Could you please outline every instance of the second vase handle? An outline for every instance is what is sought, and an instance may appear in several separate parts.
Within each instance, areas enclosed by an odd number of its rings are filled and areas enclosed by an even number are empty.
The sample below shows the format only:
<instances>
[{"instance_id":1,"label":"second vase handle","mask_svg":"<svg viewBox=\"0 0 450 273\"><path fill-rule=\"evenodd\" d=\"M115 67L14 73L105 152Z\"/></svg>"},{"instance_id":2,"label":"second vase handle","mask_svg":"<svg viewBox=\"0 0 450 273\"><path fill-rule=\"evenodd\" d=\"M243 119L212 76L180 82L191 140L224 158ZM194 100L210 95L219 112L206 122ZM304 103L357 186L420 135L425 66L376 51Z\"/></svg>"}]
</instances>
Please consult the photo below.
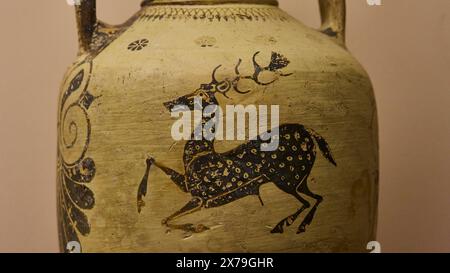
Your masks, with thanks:
<instances>
[{"instance_id":1,"label":"second vase handle","mask_svg":"<svg viewBox=\"0 0 450 273\"><path fill-rule=\"evenodd\" d=\"M93 41L94 34L97 30L97 22L98 24L96 13L96 0L79 0L79 2L75 4L77 24L80 50L82 53L90 51L90 47Z\"/></svg>"},{"instance_id":2,"label":"second vase handle","mask_svg":"<svg viewBox=\"0 0 450 273\"><path fill-rule=\"evenodd\" d=\"M345 41L346 19L346 0L319 0L320 10L322 23L321 30L324 33L336 39L337 43L345 47Z\"/></svg>"}]
</instances>

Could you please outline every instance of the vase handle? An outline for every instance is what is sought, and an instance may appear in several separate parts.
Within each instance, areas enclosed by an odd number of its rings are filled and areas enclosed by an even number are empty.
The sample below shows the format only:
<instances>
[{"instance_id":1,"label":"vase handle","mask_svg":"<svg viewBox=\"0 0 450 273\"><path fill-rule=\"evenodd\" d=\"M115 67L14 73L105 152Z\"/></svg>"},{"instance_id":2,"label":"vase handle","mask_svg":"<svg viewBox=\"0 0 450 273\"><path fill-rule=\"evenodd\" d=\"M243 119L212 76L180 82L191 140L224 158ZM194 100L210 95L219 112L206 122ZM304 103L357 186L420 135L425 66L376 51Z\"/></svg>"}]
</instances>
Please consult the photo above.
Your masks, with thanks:
<instances>
[{"instance_id":1,"label":"vase handle","mask_svg":"<svg viewBox=\"0 0 450 273\"><path fill-rule=\"evenodd\" d=\"M77 24L79 40L79 48L82 53L90 51L92 42L93 42L94 35L97 30L98 22L96 14L96 0L75 0L75 5Z\"/></svg>"},{"instance_id":2,"label":"vase handle","mask_svg":"<svg viewBox=\"0 0 450 273\"><path fill-rule=\"evenodd\" d=\"M336 42L345 48L346 15L346 0L319 0L320 11L322 24L320 30L327 35L336 39Z\"/></svg>"}]
</instances>

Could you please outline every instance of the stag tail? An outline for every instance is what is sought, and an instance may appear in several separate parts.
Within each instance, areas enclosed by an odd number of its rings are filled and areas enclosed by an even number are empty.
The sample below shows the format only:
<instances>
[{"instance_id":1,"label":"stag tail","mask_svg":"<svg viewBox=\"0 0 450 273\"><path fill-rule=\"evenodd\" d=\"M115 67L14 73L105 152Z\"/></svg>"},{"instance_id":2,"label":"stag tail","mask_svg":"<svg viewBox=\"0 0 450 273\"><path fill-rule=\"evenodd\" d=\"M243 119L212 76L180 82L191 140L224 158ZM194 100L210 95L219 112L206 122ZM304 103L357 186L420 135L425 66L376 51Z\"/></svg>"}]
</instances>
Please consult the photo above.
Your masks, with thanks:
<instances>
[{"instance_id":1,"label":"stag tail","mask_svg":"<svg viewBox=\"0 0 450 273\"><path fill-rule=\"evenodd\" d=\"M332 155L331 150L328 144L325 139L312 129L307 129L307 130L311 136L313 136L317 143L319 147L319 148L326 159L327 159L335 166L337 166L337 164Z\"/></svg>"},{"instance_id":2,"label":"stag tail","mask_svg":"<svg viewBox=\"0 0 450 273\"><path fill-rule=\"evenodd\" d=\"M149 158L146 160L147 168L146 166L146 171L139 186L137 194L137 205L138 213L140 213L142 209L145 205L145 203L143 199L143 197L145 197L147 193L148 184L148 180L149 172L151 167L154 162L154 160L153 158Z\"/></svg>"}]
</instances>

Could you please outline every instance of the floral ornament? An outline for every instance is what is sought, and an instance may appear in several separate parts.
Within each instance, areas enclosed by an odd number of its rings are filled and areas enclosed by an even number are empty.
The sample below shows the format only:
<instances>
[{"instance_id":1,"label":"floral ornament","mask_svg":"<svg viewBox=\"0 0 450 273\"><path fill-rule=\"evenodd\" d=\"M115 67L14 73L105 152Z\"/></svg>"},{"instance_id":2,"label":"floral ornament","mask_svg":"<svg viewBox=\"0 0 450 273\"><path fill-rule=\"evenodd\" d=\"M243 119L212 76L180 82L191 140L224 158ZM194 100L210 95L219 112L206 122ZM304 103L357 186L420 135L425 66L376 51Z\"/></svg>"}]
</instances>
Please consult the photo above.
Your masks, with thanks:
<instances>
[{"instance_id":1,"label":"floral ornament","mask_svg":"<svg viewBox=\"0 0 450 273\"><path fill-rule=\"evenodd\" d=\"M133 51L139 51L148 46L149 44L149 40L145 39L141 39L133 42L128 46L128 50Z\"/></svg>"}]
</instances>

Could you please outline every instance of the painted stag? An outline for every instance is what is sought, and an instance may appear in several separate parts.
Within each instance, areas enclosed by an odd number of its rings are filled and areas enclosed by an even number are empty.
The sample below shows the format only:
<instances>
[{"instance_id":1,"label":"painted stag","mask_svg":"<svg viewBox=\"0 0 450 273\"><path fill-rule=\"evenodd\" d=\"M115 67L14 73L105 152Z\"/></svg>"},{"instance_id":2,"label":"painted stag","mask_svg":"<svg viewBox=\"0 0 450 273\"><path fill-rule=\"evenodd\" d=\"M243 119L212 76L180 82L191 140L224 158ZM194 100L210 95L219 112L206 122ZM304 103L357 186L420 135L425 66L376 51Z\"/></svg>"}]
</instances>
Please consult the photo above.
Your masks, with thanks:
<instances>
[{"instance_id":1,"label":"painted stag","mask_svg":"<svg viewBox=\"0 0 450 273\"><path fill-rule=\"evenodd\" d=\"M215 152L214 139L210 140L205 139L195 140L193 131L192 138L185 145L183 154L184 170L184 175L164 165L150 156L146 161L146 170L138 189L137 204L139 214L145 203L142 198L147 194L148 178L151 166L155 166L162 170L178 186L180 190L191 195L192 199L180 209L161 222L167 227L197 233L210 229L202 224L173 224L174 220L185 215L204 209L223 206L248 196L258 196L260 203L264 205L260 195L260 186L269 183L273 183L282 191L295 197L301 204L300 208L293 214L283 219L272 229L271 233L283 233L285 227L291 226L303 211L310 208L297 230L297 233L305 232L307 226L311 224L319 204L323 201L323 197L312 192L308 186L308 180L316 159L316 143L326 160L337 166L326 140L313 130L298 124L281 124L278 129L279 146L273 151L266 151L260 148L267 142L261 135L229 151L222 153ZM290 63L283 55L273 52L268 66L264 67L257 63L258 52L253 55L254 74L246 76L240 75L241 58L235 68L236 77L217 80L216 73L221 65L213 70L211 82L203 85L192 93L163 104L170 112L180 105L188 106L191 112L195 109L196 97L202 98L203 110L209 105L218 105L217 95L227 96L228 91L235 91L242 94L251 90L240 90L239 82L244 79L251 80L260 85L268 85L283 77L291 76L280 71ZM273 79L265 82L260 75L264 73L273 73ZM210 117L203 117L202 126L215 117L213 113ZM302 195L312 198L316 201L312 206Z\"/></svg>"}]
</instances>

